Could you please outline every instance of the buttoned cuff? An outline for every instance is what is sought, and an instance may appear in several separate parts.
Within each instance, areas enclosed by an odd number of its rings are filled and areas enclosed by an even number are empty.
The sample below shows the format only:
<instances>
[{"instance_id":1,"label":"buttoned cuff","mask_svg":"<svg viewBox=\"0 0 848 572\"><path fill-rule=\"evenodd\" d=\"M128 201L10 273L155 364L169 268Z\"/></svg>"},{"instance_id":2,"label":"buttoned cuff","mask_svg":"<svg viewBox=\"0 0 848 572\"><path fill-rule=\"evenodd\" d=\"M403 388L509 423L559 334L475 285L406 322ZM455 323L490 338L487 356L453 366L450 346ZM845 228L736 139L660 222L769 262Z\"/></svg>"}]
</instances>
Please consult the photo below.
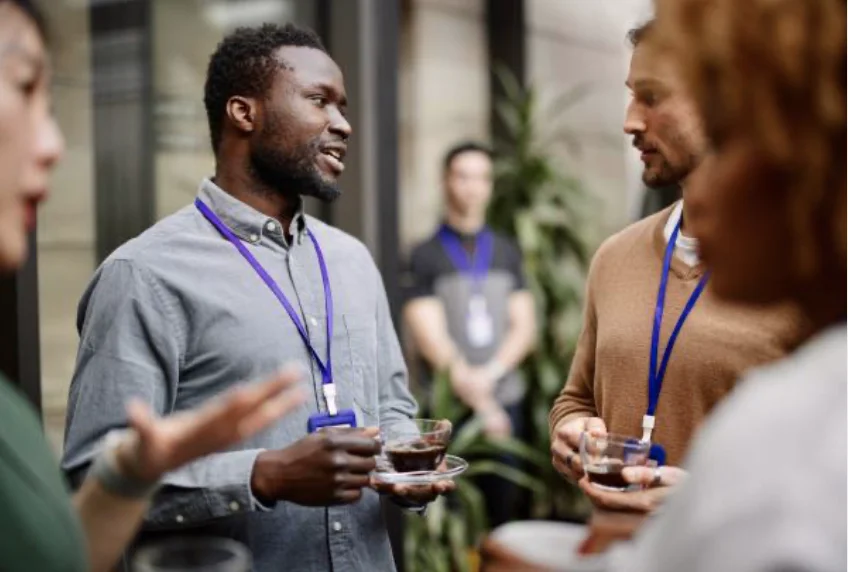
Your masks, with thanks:
<instances>
[{"instance_id":1,"label":"buttoned cuff","mask_svg":"<svg viewBox=\"0 0 848 572\"><path fill-rule=\"evenodd\" d=\"M252 471L259 449L247 450L213 454L165 476L162 481L162 488L156 496L146 521L151 528L169 528L186 526L250 511L259 510L250 487Z\"/></svg>"},{"instance_id":2,"label":"buttoned cuff","mask_svg":"<svg viewBox=\"0 0 848 572\"><path fill-rule=\"evenodd\" d=\"M251 505L253 510L261 512L272 512L277 503L266 504L259 500L253 492L251 486L252 478L248 482L248 486L250 490L251 501ZM258 452L261 453L265 451L265 449L262 449ZM250 475L252 476L252 470Z\"/></svg>"}]
</instances>

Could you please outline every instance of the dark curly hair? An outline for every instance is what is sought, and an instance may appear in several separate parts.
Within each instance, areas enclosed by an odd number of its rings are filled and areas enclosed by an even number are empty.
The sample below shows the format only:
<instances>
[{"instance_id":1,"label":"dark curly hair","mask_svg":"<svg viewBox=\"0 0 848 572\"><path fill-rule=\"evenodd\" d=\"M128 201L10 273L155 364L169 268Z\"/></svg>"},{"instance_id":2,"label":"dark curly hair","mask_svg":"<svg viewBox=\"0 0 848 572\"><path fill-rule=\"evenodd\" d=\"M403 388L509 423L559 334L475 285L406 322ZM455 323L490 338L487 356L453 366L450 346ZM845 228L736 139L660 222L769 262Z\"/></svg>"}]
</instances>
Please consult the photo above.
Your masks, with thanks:
<instances>
[{"instance_id":1,"label":"dark curly hair","mask_svg":"<svg viewBox=\"0 0 848 572\"><path fill-rule=\"evenodd\" d=\"M204 102L207 114L213 151L217 152L220 142L227 101L235 95L260 97L266 94L272 83L275 71L286 64L274 57L275 51L284 46L305 47L326 51L319 37L311 30L289 23L283 26L272 24L264 24L260 27L238 28L219 43L209 62L204 92Z\"/></svg>"}]
</instances>

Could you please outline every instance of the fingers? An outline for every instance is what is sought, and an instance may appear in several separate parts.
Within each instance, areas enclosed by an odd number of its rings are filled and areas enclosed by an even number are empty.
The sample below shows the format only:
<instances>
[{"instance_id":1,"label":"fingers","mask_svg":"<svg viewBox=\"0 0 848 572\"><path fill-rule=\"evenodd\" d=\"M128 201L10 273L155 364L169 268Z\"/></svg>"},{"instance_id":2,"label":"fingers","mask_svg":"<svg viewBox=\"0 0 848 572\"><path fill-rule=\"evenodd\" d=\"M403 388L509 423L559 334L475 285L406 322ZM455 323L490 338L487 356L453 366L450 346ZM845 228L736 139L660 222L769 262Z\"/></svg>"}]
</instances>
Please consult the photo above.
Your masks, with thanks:
<instances>
[{"instance_id":1,"label":"fingers","mask_svg":"<svg viewBox=\"0 0 848 572\"><path fill-rule=\"evenodd\" d=\"M578 480L578 486L590 500L594 506L612 510L616 510L620 508L617 503L615 497L608 492L595 487L585 477Z\"/></svg>"},{"instance_id":2,"label":"fingers","mask_svg":"<svg viewBox=\"0 0 848 572\"><path fill-rule=\"evenodd\" d=\"M437 422L436 426L436 430L441 431L448 430L452 430L452 422L447 419L442 419Z\"/></svg>"},{"instance_id":3,"label":"fingers","mask_svg":"<svg viewBox=\"0 0 848 572\"><path fill-rule=\"evenodd\" d=\"M591 484L586 477L579 481L579 486L594 506L608 510L644 513L651 513L664 500L670 489L666 488L649 489L637 491L610 491L601 489Z\"/></svg>"},{"instance_id":4,"label":"fingers","mask_svg":"<svg viewBox=\"0 0 848 572\"><path fill-rule=\"evenodd\" d=\"M646 487L653 486L676 486L685 479L687 475L686 471L677 467L666 466L657 468L645 467L627 467L623 469L622 474L623 478L628 482Z\"/></svg>"},{"instance_id":5,"label":"fingers","mask_svg":"<svg viewBox=\"0 0 848 572\"><path fill-rule=\"evenodd\" d=\"M358 433L364 436L372 438L377 438L380 433L380 427L364 427Z\"/></svg>"},{"instance_id":6,"label":"fingers","mask_svg":"<svg viewBox=\"0 0 848 572\"><path fill-rule=\"evenodd\" d=\"M577 448L579 444L580 436L586 429L587 420L582 418L563 423L558 426L555 432L557 437L561 439L573 449Z\"/></svg>"},{"instance_id":7,"label":"fingers","mask_svg":"<svg viewBox=\"0 0 848 572\"><path fill-rule=\"evenodd\" d=\"M433 487L435 491L438 495L443 495L451 492L456 489L456 483L452 480L446 480L434 483Z\"/></svg>"},{"instance_id":8,"label":"fingers","mask_svg":"<svg viewBox=\"0 0 848 572\"><path fill-rule=\"evenodd\" d=\"M362 488L347 488L345 489L341 489L336 491L333 496L336 504L352 504L359 501L362 496Z\"/></svg>"},{"instance_id":9,"label":"fingers","mask_svg":"<svg viewBox=\"0 0 848 572\"><path fill-rule=\"evenodd\" d=\"M372 456L365 457L340 451L335 456L333 463L337 471L345 473L356 473L366 475L376 468L376 459ZM361 486L368 486L367 481Z\"/></svg>"},{"instance_id":10,"label":"fingers","mask_svg":"<svg viewBox=\"0 0 848 572\"><path fill-rule=\"evenodd\" d=\"M244 417L238 425L237 433L242 439L253 435L264 429L277 420L298 407L306 401L306 392L301 387L289 387L269 400L262 403L254 410Z\"/></svg>"},{"instance_id":11,"label":"fingers","mask_svg":"<svg viewBox=\"0 0 848 572\"><path fill-rule=\"evenodd\" d=\"M583 474L583 468L579 454L568 446L563 440L558 438L552 443L551 450L555 468L562 474L568 478L577 481Z\"/></svg>"},{"instance_id":12,"label":"fingers","mask_svg":"<svg viewBox=\"0 0 848 572\"><path fill-rule=\"evenodd\" d=\"M138 398L132 398L126 406L126 410L128 419L128 425L137 431L143 437L149 434L154 420L152 413L148 405Z\"/></svg>"},{"instance_id":13,"label":"fingers","mask_svg":"<svg viewBox=\"0 0 848 572\"><path fill-rule=\"evenodd\" d=\"M331 433L326 436L327 440L327 446L333 449L343 450L350 454L362 457L372 457L380 453L381 447L380 442L376 439L372 437L368 437L359 432L357 433Z\"/></svg>"},{"instance_id":14,"label":"fingers","mask_svg":"<svg viewBox=\"0 0 848 572\"><path fill-rule=\"evenodd\" d=\"M343 472L335 474L335 481L338 489L359 489L371 486L371 477L367 472L363 473L351 472Z\"/></svg>"},{"instance_id":15,"label":"fingers","mask_svg":"<svg viewBox=\"0 0 848 572\"><path fill-rule=\"evenodd\" d=\"M607 429L605 423L601 418L597 417L591 417L586 420L585 431L590 433L594 435L603 435L607 433Z\"/></svg>"}]
</instances>

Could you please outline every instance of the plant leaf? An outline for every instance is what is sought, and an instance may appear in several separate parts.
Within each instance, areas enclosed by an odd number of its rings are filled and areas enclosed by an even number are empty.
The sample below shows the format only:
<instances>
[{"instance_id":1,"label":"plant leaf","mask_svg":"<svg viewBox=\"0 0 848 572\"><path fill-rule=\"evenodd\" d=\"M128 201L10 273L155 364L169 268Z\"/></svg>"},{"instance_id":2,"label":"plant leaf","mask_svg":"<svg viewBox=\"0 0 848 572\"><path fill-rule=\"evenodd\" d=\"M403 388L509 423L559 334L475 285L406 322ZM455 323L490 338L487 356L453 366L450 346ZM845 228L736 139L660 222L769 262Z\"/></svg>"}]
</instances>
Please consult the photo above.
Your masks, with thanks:
<instances>
[{"instance_id":1,"label":"plant leaf","mask_svg":"<svg viewBox=\"0 0 848 572\"><path fill-rule=\"evenodd\" d=\"M545 494L545 487L543 482L539 479L530 475L523 471L500 462L491 460L477 462L466 471L465 475L469 477L488 474L498 476L538 494Z\"/></svg>"},{"instance_id":2,"label":"plant leaf","mask_svg":"<svg viewBox=\"0 0 848 572\"><path fill-rule=\"evenodd\" d=\"M462 512L467 517L469 524L469 536L472 544L475 545L479 542L482 536L489 528L488 518L486 512L485 500L481 492L469 479L461 478L456 481L456 490L457 496L462 504Z\"/></svg>"},{"instance_id":3,"label":"plant leaf","mask_svg":"<svg viewBox=\"0 0 848 572\"><path fill-rule=\"evenodd\" d=\"M497 457L507 455L513 456L538 466L549 462L549 456L542 454L536 449L515 438L506 438L508 439L490 440L486 439L467 448L464 453L469 457L482 456Z\"/></svg>"}]
</instances>

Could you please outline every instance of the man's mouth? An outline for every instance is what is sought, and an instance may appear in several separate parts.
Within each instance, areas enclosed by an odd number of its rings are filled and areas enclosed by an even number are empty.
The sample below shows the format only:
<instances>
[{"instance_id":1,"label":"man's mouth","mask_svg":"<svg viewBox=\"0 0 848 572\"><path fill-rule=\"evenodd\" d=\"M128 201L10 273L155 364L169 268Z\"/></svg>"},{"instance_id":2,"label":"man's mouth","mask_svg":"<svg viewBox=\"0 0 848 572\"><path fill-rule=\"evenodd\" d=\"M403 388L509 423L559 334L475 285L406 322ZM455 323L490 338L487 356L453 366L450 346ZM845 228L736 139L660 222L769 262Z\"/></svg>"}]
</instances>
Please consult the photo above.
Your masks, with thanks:
<instances>
[{"instance_id":1,"label":"man's mouth","mask_svg":"<svg viewBox=\"0 0 848 572\"><path fill-rule=\"evenodd\" d=\"M337 176L343 172L344 168L344 160L346 153L346 146L342 145L325 146L321 150L321 154L329 167Z\"/></svg>"}]
</instances>

